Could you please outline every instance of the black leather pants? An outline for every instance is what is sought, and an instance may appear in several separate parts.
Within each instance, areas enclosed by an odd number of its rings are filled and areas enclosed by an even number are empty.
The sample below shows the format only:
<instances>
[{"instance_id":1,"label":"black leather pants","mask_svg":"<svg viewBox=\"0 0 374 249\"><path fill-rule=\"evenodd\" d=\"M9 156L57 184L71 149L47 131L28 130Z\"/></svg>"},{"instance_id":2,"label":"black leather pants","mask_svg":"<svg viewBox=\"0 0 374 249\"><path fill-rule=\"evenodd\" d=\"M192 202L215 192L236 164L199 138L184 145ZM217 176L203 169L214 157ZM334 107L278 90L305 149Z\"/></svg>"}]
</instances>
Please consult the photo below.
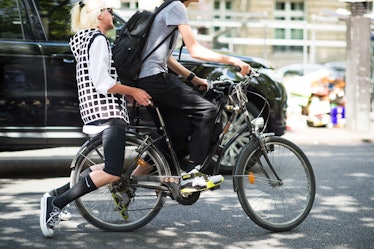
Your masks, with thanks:
<instances>
[{"instance_id":1,"label":"black leather pants","mask_svg":"<svg viewBox=\"0 0 374 249\"><path fill-rule=\"evenodd\" d=\"M186 168L187 172L193 168L193 166L201 164L204 160L207 154L211 142L214 124L217 112L216 106L205 98L199 93L172 74L158 74L153 76L147 77L139 80L139 87L145 90L151 95L153 100L159 108L165 121L167 129L171 137L172 142L177 154L182 151L188 144L189 156L189 160L195 163Z\"/></svg>"}]
</instances>

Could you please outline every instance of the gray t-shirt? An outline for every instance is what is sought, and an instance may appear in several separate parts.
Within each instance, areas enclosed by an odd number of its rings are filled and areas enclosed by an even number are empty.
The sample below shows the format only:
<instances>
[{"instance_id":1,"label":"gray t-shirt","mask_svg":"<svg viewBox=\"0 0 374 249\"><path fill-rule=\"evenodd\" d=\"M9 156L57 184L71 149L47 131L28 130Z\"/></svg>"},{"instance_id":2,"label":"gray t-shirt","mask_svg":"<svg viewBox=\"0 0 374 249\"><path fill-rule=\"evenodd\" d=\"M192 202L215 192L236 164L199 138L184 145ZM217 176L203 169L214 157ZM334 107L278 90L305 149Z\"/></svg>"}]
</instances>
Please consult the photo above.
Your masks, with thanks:
<instances>
[{"instance_id":1,"label":"gray t-shirt","mask_svg":"<svg viewBox=\"0 0 374 249\"><path fill-rule=\"evenodd\" d=\"M145 49L142 55L142 59L151 51L180 24L188 24L188 19L186 7L179 1L174 1L167 6L157 14L148 37L148 40L145 45ZM179 33L178 30L169 38L155 51L149 56L143 64L140 73L139 78L142 78L168 71L167 66L167 60L176 46ZM172 45L170 50L170 42L173 37Z\"/></svg>"}]
</instances>

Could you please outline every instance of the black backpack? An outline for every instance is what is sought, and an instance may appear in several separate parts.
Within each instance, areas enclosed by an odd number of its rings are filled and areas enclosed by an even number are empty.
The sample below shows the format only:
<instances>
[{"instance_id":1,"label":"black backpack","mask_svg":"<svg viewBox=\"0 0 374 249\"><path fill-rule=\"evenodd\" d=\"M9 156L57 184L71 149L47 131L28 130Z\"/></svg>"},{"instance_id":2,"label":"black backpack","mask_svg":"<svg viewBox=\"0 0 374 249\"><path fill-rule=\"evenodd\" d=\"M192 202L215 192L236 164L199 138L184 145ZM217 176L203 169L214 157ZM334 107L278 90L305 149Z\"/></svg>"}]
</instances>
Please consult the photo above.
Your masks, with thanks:
<instances>
[{"instance_id":1,"label":"black backpack","mask_svg":"<svg viewBox=\"0 0 374 249\"><path fill-rule=\"evenodd\" d=\"M167 39L172 35L177 28L175 29L166 37L142 60L141 57L149 32L155 17L162 9L175 0L165 0L154 12L143 10L138 10L135 14L134 13L121 30L114 43L112 50L112 54L116 70L121 83L126 85L135 86L135 80L139 75L142 63Z\"/></svg>"}]
</instances>

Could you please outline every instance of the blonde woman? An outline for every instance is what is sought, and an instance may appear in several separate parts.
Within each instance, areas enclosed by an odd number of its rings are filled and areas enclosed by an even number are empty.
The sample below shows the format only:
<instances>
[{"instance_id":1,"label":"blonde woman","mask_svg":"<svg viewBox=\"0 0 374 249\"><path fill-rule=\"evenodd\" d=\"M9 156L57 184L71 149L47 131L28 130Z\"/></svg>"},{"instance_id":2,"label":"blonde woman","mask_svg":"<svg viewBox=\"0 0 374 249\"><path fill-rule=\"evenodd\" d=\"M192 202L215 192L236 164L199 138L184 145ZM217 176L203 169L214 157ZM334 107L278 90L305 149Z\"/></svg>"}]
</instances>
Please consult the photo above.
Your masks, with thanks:
<instances>
[{"instance_id":1,"label":"blonde woman","mask_svg":"<svg viewBox=\"0 0 374 249\"><path fill-rule=\"evenodd\" d=\"M144 106L149 105L151 97L144 90L119 84L112 60L110 45L105 35L107 31L113 29L113 10L102 0L88 0L77 3L71 10L72 31L76 34L70 39L70 46L77 63L76 67L80 113L84 123L83 132L88 128L95 133L102 132L102 137L104 149L105 165L92 167L83 172L81 180L70 189L69 183L46 194L41 198L40 228L45 237L53 237L54 229L60 220L61 210L72 201L102 186L119 180L121 175L124 161L124 153L126 126L129 120L125 102L125 95L131 95L139 104Z\"/></svg>"}]
</instances>

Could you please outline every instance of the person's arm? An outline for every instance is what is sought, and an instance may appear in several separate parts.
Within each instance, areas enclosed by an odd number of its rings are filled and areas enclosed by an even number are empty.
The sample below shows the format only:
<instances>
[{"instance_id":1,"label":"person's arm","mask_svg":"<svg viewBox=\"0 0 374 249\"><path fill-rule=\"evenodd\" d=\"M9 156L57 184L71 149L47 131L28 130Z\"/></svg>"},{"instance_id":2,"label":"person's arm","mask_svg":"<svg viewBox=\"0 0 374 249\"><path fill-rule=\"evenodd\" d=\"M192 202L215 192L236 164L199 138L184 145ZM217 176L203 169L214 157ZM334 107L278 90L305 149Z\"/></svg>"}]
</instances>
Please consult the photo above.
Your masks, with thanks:
<instances>
[{"instance_id":1,"label":"person's arm","mask_svg":"<svg viewBox=\"0 0 374 249\"><path fill-rule=\"evenodd\" d=\"M129 95L133 97L136 101L139 104L143 106L147 106L151 104L150 100L153 98L147 93L147 92L142 89L128 86L120 84L121 83L117 83L107 91L109 92L108 93L118 94Z\"/></svg>"},{"instance_id":2,"label":"person's arm","mask_svg":"<svg viewBox=\"0 0 374 249\"><path fill-rule=\"evenodd\" d=\"M180 63L177 61L173 55L171 55L168 59L167 64L170 69L174 72L183 77L187 79L191 72Z\"/></svg>"},{"instance_id":3,"label":"person's arm","mask_svg":"<svg viewBox=\"0 0 374 249\"><path fill-rule=\"evenodd\" d=\"M108 90L116 83L115 79L110 76L109 71L109 54L108 47L105 36L98 35L93 41L90 47L89 52L89 75L97 92L101 94L107 94Z\"/></svg>"},{"instance_id":4,"label":"person's arm","mask_svg":"<svg viewBox=\"0 0 374 249\"><path fill-rule=\"evenodd\" d=\"M217 53L199 44L195 38L192 30L189 24L182 24L178 25L178 29L181 34L183 40L190 54L193 58L211 62L216 62L226 64L230 64L235 66L239 66L241 69L240 73L244 76L249 73L251 68L248 64L237 58Z\"/></svg>"},{"instance_id":5,"label":"person's arm","mask_svg":"<svg viewBox=\"0 0 374 249\"><path fill-rule=\"evenodd\" d=\"M111 77L109 73L109 53L105 37L99 36L92 42L89 52L89 70L92 81L98 93L104 94L110 93L115 94L130 95L141 105L147 106L151 97L147 92L141 89L128 86L121 84Z\"/></svg>"},{"instance_id":6,"label":"person's arm","mask_svg":"<svg viewBox=\"0 0 374 249\"><path fill-rule=\"evenodd\" d=\"M173 55L171 55L168 60L168 66L171 70L179 75L180 75L186 79L191 78L189 81L196 86L198 86L200 90L206 90L208 86L206 79L203 79L199 77L192 72L190 71L186 68L180 63L175 59Z\"/></svg>"}]
</instances>

